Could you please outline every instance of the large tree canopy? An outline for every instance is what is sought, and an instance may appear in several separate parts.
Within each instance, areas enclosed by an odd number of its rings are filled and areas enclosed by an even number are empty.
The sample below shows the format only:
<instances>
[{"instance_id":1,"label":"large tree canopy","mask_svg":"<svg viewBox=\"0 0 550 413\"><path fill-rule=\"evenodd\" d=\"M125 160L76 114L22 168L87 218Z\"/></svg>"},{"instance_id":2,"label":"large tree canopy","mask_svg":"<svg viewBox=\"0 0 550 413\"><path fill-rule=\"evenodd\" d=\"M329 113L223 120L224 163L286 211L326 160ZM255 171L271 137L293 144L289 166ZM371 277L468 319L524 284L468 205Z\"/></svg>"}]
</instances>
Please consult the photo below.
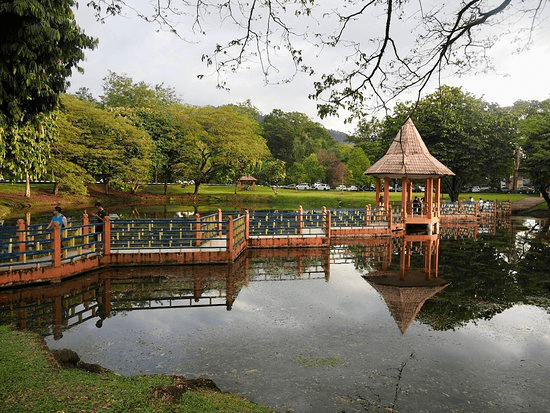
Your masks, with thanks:
<instances>
[{"instance_id":1,"label":"large tree canopy","mask_svg":"<svg viewBox=\"0 0 550 413\"><path fill-rule=\"evenodd\" d=\"M550 188L550 99L545 101L527 106L523 114L523 118L520 123L521 130L525 137L525 141L522 146L525 156L524 163L524 169L530 176L533 184L538 192L541 193L550 209L550 195L548 191Z\"/></svg>"},{"instance_id":2,"label":"large tree canopy","mask_svg":"<svg viewBox=\"0 0 550 413\"><path fill-rule=\"evenodd\" d=\"M260 129L258 123L249 116L239 113L235 108L227 106L217 108L209 107L196 108L188 107L178 115L188 123L188 132L180 144L182 156L181 162L178 166L182 176L195 181L195 193L198 193L200 183L207 183L215 177L224 174L235 178L236 174L245 174L253 169L260 160L269 156L269 150L264 139L259 135Z\"/></svg>"},{"instance_id":3,"label":"large tree canopy","mask_svg":"<svg viewBox=\"0 0 550 413\"><path fill-rule=\"evenodd\" d=\"M76 23L71 7L75 6L74 0L12 0L0 2L0 125L11 124L22 125L39 114L50 112L57 107L59 94L65 91L67 86L66 78L70 76L73 70L84 57L83 49L93 49L97 41L84 34Z\"/></svg>"},{"instance_id":4,"label":"large tree canopy","mask_svg":"<svg viewBox=\"0 0 550 413\"><path fill-rule=\"evenodd\" d=\"M95 48L96 41L83 33L76 23L71 9L76 3L71 0L12 0L0 2L0 173L17 177L32 176L36 177L44 172L50 151L50 147L55 135L54 120L51 112L57 107L60 93L65 91L67 84L66 79L84 56L83 50Z\"/></svg>"},{"instance_id":5,"label":"large tree canopy","mask_svg":"<svg viewBox=\"0 0 550 413\"><path fill-rule=\"evenodd\" d=\"M379 135L387 148L408 116L411 116L422 138L433 155L457 175L444 179L444 189L455 202L463 188L468 185L486 184L497 187L499 181L508 178L512 171L513 163L514 145L518 139L517 123L512 115L507 112L455 87L443 86L438 91L425 97L417 103L406 103L397 105L395 114L386 118L379 127Z\"/></svg>"},{"instance_id":6,"label":"large tree canopy","mask_svg":"<svg viewBox=\"0 0 550 413\"><path fill-rule=\"evenodd\" d=\"M104 110L87 101L80 100L73 96L65 95L63 99L63 109L59 115L59 123L60 139L53 148L55 156L50 165L61 185L71 189L71 183L76 174L80 174L80 179L83 184L91 177L97 181L102 181L108 190L109 185L114 185L120 188L132 191L136 191L142 183L147 182L151 164L150 157L152 149L151 137L145 132L132 125L129 120L110 110Z\"/></svg>"},{"instance_id":7,"label":"large tree canopy","mask_svg":"<svg viewBox=\"0 0 550 413\"><path fill-rule=\"evenodd\" d=\"M267 81L275 82L288 81L299 71L312 75L314 86L311 97L319 100L318 109L321 116L335 113L342 108L349 110L352 115L361 115L369 106L384 107L402 93L412 91L420 93L438 71L447 69L457 74L491 67L486 50L506 34L514 52L529 44L533 32L544 19L545 1L473 0L442 3L434 0L382 0L378 1L338 0L331 1L309 0L250 1L246 0L161 0L138 6L123 0L94 0L90 2L100 17L134 9L139 16L171 30L186 40L195 35L201 36L222 31L229 34L222 40L216 37L210 50L203 54L203 61L215 67L219 75L219 86L228 87L224 73L251 66L260 67ZM316 60L325 52L333 64L323 73L318 71Z\"/></svg>"}]
</instances>

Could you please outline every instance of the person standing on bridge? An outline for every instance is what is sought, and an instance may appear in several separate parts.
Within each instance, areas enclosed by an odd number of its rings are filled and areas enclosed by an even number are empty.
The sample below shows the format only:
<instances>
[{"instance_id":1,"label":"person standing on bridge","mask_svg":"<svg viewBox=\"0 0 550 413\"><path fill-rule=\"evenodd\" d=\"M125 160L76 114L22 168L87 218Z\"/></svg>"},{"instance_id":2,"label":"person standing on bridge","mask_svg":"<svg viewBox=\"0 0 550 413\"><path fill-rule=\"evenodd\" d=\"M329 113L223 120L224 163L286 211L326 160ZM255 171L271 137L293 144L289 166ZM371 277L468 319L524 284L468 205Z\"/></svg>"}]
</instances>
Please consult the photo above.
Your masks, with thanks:
<instances>
[{"instance_id":1,"label":"person standing on bridge","mask_svg":"<svg viewBox=\"0 0 550 413\"><path fill-rule=\"evenodd\" d=\"M50 222L46 228L48 230L53 228L56 222L59 226L61 233L61 238L63 238L63 228L67 227L68 225L67 219L62 213L62 208L59 206L55 206L52 218ZM61 246L63 249L63 242L61 242Z\"/></svg>"},{"instance_id":2,"label":"person standing on bridge","mask_svg":"<svg viewBox=\"0 0 550 413\"><path fill-rule=\"evenodd\" d=\"M91 214L96 218L96 222L94 238L97 243L98 239L98 233L102 233L103 231L103 226L105 219L106 216L108 215L106 210L102 206L101 202L95 202L96 212Z\"/></svg>"}]
</instances>

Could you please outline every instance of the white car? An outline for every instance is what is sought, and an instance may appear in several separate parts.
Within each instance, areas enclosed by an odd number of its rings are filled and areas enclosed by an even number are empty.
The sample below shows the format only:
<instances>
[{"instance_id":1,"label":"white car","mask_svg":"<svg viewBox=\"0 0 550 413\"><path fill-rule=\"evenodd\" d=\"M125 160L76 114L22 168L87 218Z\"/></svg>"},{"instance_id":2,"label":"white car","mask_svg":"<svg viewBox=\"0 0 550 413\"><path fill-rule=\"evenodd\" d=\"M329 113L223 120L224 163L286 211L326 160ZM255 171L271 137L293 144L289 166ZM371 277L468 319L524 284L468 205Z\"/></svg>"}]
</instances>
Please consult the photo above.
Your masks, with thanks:
<instances>
[{"instance_id":1,"label":"white car","mask_svg":"<svg viewBox=\"0 0 550 413\"><path fill-rule=\"evenodd\" d=\"M347 189L348 188L344 185L340 185L335 188L338 191L346 191Z\"/></svg>"},{"instance_id":2,"label":"white car","mask_svg":"<svg viewBox=\"0 0 550 413\"><path fill-rule=\"evenodd\" d=\"M301 183L297 185L296 184L296 189L299 190L308 190L312 188L306 183Z\"/></svg>"},{"instance_id":3,"label":"white car","mask_svg":"<svg viewBox=\"0 0 550 413\"><path fill-rule=\"evenodd\" d=\"M346 190L351 191L358 191L358 190L357 186L353 185L350 186L346 188L348 189Z\"/></svg>"},{"instance_id":4,"label":"white car","mask_svg":"<svg viewBox=\"0 0 550 413\"><path fill-rule=\"evenodd\" d=\"M315 189L318 190L330 190L330 186L328 184L322 183L315 183L314 186Z\"/></svg>"}]
</instances>

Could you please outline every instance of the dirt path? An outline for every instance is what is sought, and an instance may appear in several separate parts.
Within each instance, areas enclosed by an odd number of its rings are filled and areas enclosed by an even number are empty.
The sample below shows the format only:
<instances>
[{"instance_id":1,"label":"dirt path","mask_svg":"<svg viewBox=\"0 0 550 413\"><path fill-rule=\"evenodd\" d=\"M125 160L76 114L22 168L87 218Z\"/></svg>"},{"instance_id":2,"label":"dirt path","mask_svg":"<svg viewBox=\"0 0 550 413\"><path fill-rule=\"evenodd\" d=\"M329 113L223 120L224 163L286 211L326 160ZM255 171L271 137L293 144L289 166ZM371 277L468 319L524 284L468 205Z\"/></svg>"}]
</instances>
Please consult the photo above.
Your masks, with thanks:
<instances>
[{"instance_id":1,"label":"dirt path","mask_svg":"<svg viewBox=\"0 0 550 413\"><path fill-rule=\"evenodd\" d=\"M525 211L535 207L536 206L541 203L545 202L543 197L527 197L517 201L513 202L512 205L512 212L516 213L521 211Z\"/></svg>"}]
</instances>

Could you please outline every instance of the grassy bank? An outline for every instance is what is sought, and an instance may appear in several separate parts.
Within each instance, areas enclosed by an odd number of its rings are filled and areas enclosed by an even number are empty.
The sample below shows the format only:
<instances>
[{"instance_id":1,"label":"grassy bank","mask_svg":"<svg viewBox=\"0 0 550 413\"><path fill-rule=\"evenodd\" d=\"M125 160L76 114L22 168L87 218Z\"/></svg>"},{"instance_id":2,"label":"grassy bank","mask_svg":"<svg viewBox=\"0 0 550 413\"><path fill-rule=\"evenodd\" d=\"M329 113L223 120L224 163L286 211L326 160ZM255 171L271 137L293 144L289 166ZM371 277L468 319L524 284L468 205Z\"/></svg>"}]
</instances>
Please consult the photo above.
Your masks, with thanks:
<instances>
[{"instance_id":1,"label":"grassy bank","mask_svg":"<svg viewBox=\"0 0 550 413\"><path fill-rule=\"evenodd\" d=\"M374 204L375 192L312 191L307 191L279 188L276 193L270 187L259 186L253 190L239 191L233 186L201 185L198 196L193 194L194 186L169 185L164 195L164 185L147 185L137 195L112 190L107 195L102 185L94 185L90 187L88 196L78 196L62 193L56 196L52 195L53 184L44 183L32 184L30 198L24 198L24 185L0 183L0 218L12 217L23 217L27 211L33 214L49 214L55 205L62 205L66 211L77 213L83 210L93 208L95 201L101 201L112 212L121 213L124 217L134 208L144 216L160 212L167 216L173 215L177 212L198 210L202 212L209 212L218 208L241 210L245 209L258 210L270 209L295 210L301 205L306 209L330 208L363 208L368 204ZM472 196L476 199L493 200L509 200L516 201L531 195L516 194L466 193L461 195L460 199L467 200ZM401 193L390 193L390 202L399 204L401 200ZM448 195L442 194L442 201L449 200Z\"/></svg>"},{"instance_id":2,"label":"grassy bank","mask_svg":"<svg viewBox=\"0 0 550 413\"><path fill-rule=\"evenodd\" d=\"M13 330L6 326L0 326L0 411L7 412L162 412L271 412L268 408L252 403L238 396L210 389L196 389L179 394L177 383L182 383L174 377L161 375L125 377L108 372L93 373L76 368L61 368L44 346L38 336L32 333Z\"/></svg>"}]
</instances>

